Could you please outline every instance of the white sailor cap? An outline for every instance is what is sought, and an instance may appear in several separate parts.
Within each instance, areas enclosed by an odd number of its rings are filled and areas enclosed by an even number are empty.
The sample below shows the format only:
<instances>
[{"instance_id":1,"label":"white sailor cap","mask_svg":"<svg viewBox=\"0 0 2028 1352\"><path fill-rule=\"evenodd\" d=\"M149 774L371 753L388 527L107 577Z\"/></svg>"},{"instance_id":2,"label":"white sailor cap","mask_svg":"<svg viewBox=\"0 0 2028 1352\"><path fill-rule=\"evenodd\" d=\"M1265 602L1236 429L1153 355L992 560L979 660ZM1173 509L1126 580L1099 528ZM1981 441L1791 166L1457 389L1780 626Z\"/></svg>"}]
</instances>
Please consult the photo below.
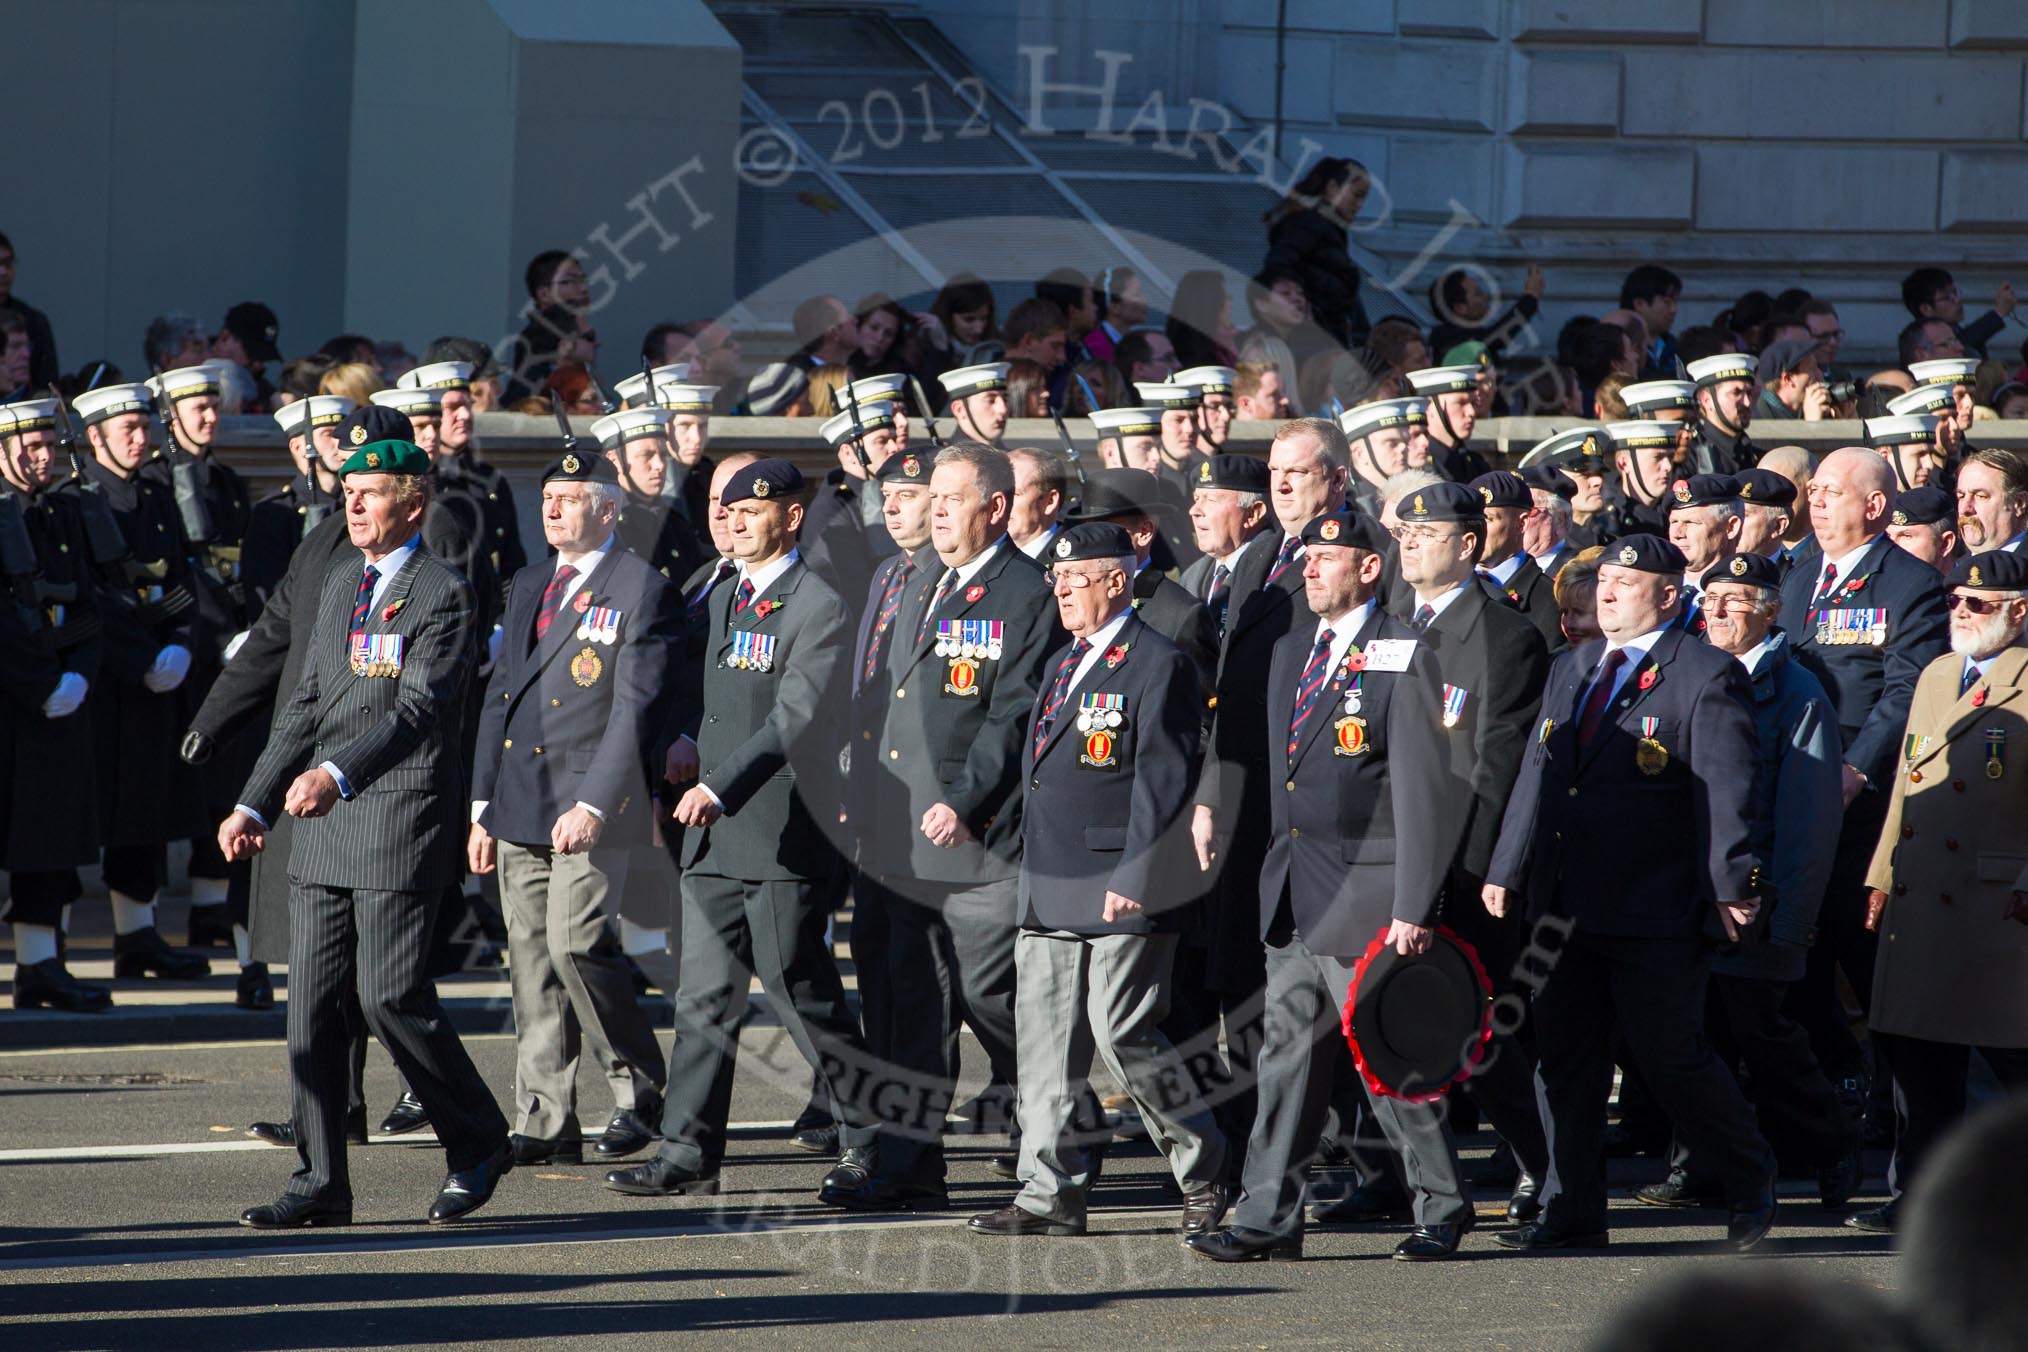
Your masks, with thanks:
<instances>
[{"instance_id":1,"label":"white sailor cap","mask_svg":"<svg viewBox=\"0 0 2028 1352\"><path fill-rule=\"evenodd\" d=\"M1339 416L1339 424L1348 440L1358 440L1376 431L1391 428L1406 428L1427 422L1427 401L1420 396L1367 402L1345 410Z\"/></svg>"},{"instance_id":2,"label":"white sailor cap","mask_svg":"<svg viewBox=\"0 0 2028 1352\"><path fill-rule=\"evenodd\" d=\"M1863 420L1866 442L1869 447L1877 449L1927 443L1931 441L1939 421L1938 417L1929 413L1911 413Z\"/></svg>"},{"instance_id":3,"label":"white sailor cap","mask_svg":"<svg viewBox=\"0 0 2028 1352\"><path fill-rule=\"evenodd\" d=\"M172 402L206 395L217 396L222 393L223 385L221 371L207 363L163 372L145 382L150 392L166 395Z\"/></svg>"},{"instance_id":4,"label":"white sailor cap","mask_svg":"<svg viewBox=\"0 0 2028 1352\"><path fill-rule=\"evenodd\" d=\"M1691 381L1668 379L1641 382L1624 386L1619 393L1628 413L1638 415L1669 409L1689 409L1695 406L1695 383Z\"/></svg>"},{"instance_id":5,"label":"white sailor cap","mask_svg":"<svg viewBox=\"0 0 2028 1352\"><path fill-rule=\"evenodd\" d=\"M1164 383L1136 383L1134 387L1138 397L1144 405L1163 410L1194 409L1202 404L1202 391L1199 387L1172 382Z\"/></svg>"},{"instance_id":6,"label":"white sailor cap","mask_svg":"<svg viewBox=\"0 0 2028 1352\"><path fill-rule=\"evenodd\" d=\"M591 431L602 447L608 450L617 449L628 441L666 435L675 415L670 410L660 407L644 407L624 410L601 417L593 423Z\"/></svg>"},{"instance_id":7,"label":"white sailor cap","mask_svg":"<svg viewBox=\"0 0 2028 1352\"><path fill-rule=\"evenodd\" d=\"M343 422L357 407L357 402L348 396L331 394L318 394L304 401L309 405L310 424L312 428L335 426Z\"/></svg>"},{"instance_id":8,"label":"white sailor cap","mask_svg":"<svg viewBox=\"0 0 2028 1352\"><path fill-rule=\"evenodd\" d=\"M1595 427L1576 427L1552 435L1532 447L1522 458L1523 465L1544 464L1559 466L1573 461L1592 460L1603 462L1614 448L1610 436Z\"/></svg>"},{"instance_id":9,"label":"white sailor cap","mask_svg":"<svg viewBox=\"0 0 2028 1352\"><path fill-rule=\"evenodd\" d=\"M1010 362L993 362L952 369L941 374L939 380L949 398L955 400L975 394L1006 389Z\"/></svg>"},{"instance_id":10,"label":"white sailor cap","mask_svg":"<svg viewBox=\"0 0 2028 1352\"><path fill-rule=\"evenodd\" d=\"M298 398L282 406L271 415L274 421L288 438L305 435L307 431L307 420L310 409L308 399Z\"/></svg>"},{"instance_id":11,"label":"white sailor cap","mask_svg":"<svg viewBox=\"0 0 2028 1352\"><path fill-rule=\"evenodd\" d=\"M80 394L73 402L74 408L88 426L125 413L151 413L153 409L152 391L147 384L126 383L98 387Z\"/></svg>"},{"instance_id":12,"label":"white sailor cap","mask_svg":"<svg viewBox=\"0 0 2028 1352\"><path fill-rule=\"evenodd\" d=\"M0 405L0 436L23 434L34 431L53 430L58 426L58 401L53 398L39 398Z\"/></svg>"},{"instance_id":13,"label":"white sailor cap","mask_svg":"<svg viewBox=\"0 0 2028 1352\"><path fill-rule=\"evenodd\" d=\"M1976 379L1979 360L1973 357L1958 357L1933 359L1911 363L1907 369L1919 385L1969 383Z\"/></svg>"},{"instance_id":14,"label":"white sailor cap","mask_svg":"<svg viewBox=\"0 0 2028 1352\"><path fill-rule=\"evenodd\" d=\"M1893 398L1888 403L1889 413L1898 416L1922 414L1955 409L1956 385L1949 383L1923 385Z\"/></svg>"},{"instance_id":15,"label":"white sailor cap","mask_svg":"<svg viewBox=\"0 0 2028 1352\"><path fill-rule=\"evenodd\" d=\"M1100 438L1135 436L1160 436L1162 409L1150 407L1117 407L1094 410L1089 416Z\"/></svg>"},{"instance_id":16,"label":"white sailor cap","mask_svg":"<svg viewBox=\"0 0 2028 1352\"><path fill-rule=\"evenodd\" d=\"M1418 395L1433 396L1448 393L1474 391L1481 368L1475 364L1434 367L1408 372L1407 377L1411 387Z\"/></svg>"},{"instance_id":17,"label":"white sailor cap","mask_svg":"<svg viewBox=\"0 0 2028 1352\"><path fill-rule=\"evenodd\" d=\"M1203 395L1232 395L1238 375L1233 368L1215 365L1205 365L1184 369L1171 377L1174 384L1195 387Z\"/></svg>"},{"instance_id":18,"label":"white sailor cap","mask_svg":"<svg viewBox=\"0 0 2028 1352\"><path fill-rule=\"evenodd\" d=\"M685 362L669 364L654 368L648 373L636 373L617 382L614 389L624 403L638 406L651 402L660 402L648 398L647 387L651 376L659 394L663 388L688 382L693 364Z\"/></svg>"},{"instance_id":19,"label":"white sailor cap","mask_svg":"<svg viewBox=\"0 0 2028 1352\"><path fill-rule=\"evenodd\" d=\"M825 421L820 428L821 435L835 448L857 439L855 435L855 420L850 409ZM894 421L893 403L883 402L875 405L860 405L857 426L866 433L891 427Z\"/></svg>"},{"instance_id":20,"label":"white sailor cap","mask_svg":"<svg viewBox=\"0 0 2028 1352\"><path fill-rule=\"evenodd\" d=\"M372 404L397 410L408 416L437 416L441 410L444 394L441 388L398 387L372 392L370 399Z\"/></svg>"},{"instance_id":21,"label":"white sailor cap","mask_svg":"<svg viewBox=\"0 0 2028 1352\"><path fill-rule=\"evenodd\" d=\"M474 367L469 363L458 361L445 361L416 366L397 380L397 388L408 389L468 390Z\"/></svg>"},{"instance_id":22,"label":"white sailor cap","mask_svg":"<svg viewBox=\"0 0 2028 1352\"><path fill-rule=\"evenodd\" d=\"M1631 420L1609 424L1603 429L1617 449L1630 450L1662 448L1674 448L1684 424L1643 420Z\"/></svg>"},{"instance_id":23,"label":"white sailor cap","mask_svg":"<svg viewBox=\"0 0 2028 1352\"><path fill-rule=\"evenodd\" d=\"M1725 352L1711 355L1688 363L1685 368L1687 376L1699 387L1706 388L1731 380L1752 380L1756 378L1756 358L1750 353Z\"/></svg>"},{"instance_id":24,"label":"white sailor cap","mask_svg":"<svg viewBox=\"0 0 2028 1352\"><path fill-rule=\"evenodd\" d=\"M888 374L867 377L850 382L847 388L851 401L855 401L862 407L876 403L899 403L908 378L906 374Z\"/></svg>"},{"instance_id":25,"label":"white sailor cap","mask_svg":"<svg viewBox=\"0 0 2028 1352\"><path fill-rule=\"evenodd\" d=\"M656 382L656 405L669 412L684 414L711 414L720 386L665 382L658 378ZM638 375L634 378L636 391L643 389Z\"/></svg>"}]
</instances>

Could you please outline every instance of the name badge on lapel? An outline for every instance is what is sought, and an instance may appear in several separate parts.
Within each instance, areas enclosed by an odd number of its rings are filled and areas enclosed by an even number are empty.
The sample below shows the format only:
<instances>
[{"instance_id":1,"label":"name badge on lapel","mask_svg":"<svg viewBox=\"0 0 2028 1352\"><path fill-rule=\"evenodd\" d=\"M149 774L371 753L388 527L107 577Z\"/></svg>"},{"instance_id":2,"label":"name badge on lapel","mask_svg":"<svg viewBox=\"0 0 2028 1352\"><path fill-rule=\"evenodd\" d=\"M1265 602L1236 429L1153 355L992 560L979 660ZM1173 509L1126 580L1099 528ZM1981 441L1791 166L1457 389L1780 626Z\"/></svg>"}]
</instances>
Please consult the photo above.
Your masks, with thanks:
<instances>
[{"instance_id":1,"label":"name badge on lapel","mask_svg":"<svg viewBox=\"0 0 2028 1352\"><path fill-rule=\"evenodd\" d=\"M578 640L610 644L617 642L621 613L615 608L592 606L584 611L576 636Z\"/></svg>"},{"instance_id":2,"label":"name badge on lapel","mask_svg":"<svg viewBox=\"0 0 2028 1352\"><path fill-rule=\"evenodd\" d=\"M353 636L350 657L350 667L356 675L375 677L398 677L402 669L405 636L398 634L359 634Z\"/></svg>"},{"instance_id":3,"label":"name badge on lapel","mask_svg":"<svg viewBox=\"0 0 2028 1352\"><path fill-rule=\"evenodd\" d=\"M1376 639L1365 645L1363 652L1365 660L1364 669L1374 671L1396 673L1407 671L1417 643L1409 639Z\"/></svg>"},{"instance_id":4,"label":"name badge on lapel","mask_svg":"<svg viewBox=\"0 0 2028 1352\"><path fill-rule=\"evenodd\" d=\"M772 671L777 636L753 631L736 631L732 635L732 651L725 664L733 668L765 672Z\"/></svg>"}]
</instances>

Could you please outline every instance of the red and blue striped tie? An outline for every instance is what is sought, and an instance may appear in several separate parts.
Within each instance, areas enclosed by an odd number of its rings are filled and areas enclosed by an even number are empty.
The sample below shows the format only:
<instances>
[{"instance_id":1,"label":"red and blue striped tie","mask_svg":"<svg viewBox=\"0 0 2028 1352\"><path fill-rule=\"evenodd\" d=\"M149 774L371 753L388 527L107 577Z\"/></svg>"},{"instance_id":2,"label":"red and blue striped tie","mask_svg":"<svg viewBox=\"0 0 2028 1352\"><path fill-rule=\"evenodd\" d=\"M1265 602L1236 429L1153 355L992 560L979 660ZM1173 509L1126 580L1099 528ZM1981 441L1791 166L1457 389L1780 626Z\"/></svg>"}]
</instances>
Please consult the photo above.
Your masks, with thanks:
<instances>
[{"instance_id":1,"label":"red and blue striped tie","mask_svg":"<svg viewBox=\"0 0 2028 1352\"><path fill-rule=\"evenodd\" d=\"M889 578L868 642L862 674L862 683L871 681L877 671L885 636L897 616L902 597L914 569L913 561L904 557Z\"/></svg>"},{"instance_id":2,"label":"red and blue striped tie","mask_svg":"<svg viewBox=\"0 0 2028 1352\"><path fill-rule=\"evenodd\" d=\"M1291 535L1286 538L1276 556L1276 560L1266 580L1267 584L1272 584L1292 565L1301 546L1300 536Z\"/></svg>"},{"instance_id":3,"label":"red and blue striped tie","mask_svg":"<svg viewBox=\"0 0 2028 1352\"><path fill-rule=\"evenodd\" d=\"M1067 699L1074 674L1091 646L1083 639L1076 639L1061 663L1035 723L1032 752L1034 758L1039 759L1050 732Z\"/></svg>"},{"instance_id":4,"label":"red and blue striped tie","mask_svg":"<svg viewBox=\"0 0 2028 1352\"><path fill-rule=\"evenodd\" d=\"M545 637L556 615L569 582L577 576L577 570L572 565L560 564L551 581L545 589L535 624L535 636L538 641Z\"/></svg>"},{"instance_id":5,"label":"red and blue striped tie","mask_svg":"<svg viewBox=\"0 0 2028 1352\"><path fill-rule=\"evenodd\" d=\"M365 567L362 579L357 591L350 629L351 635L356 637L364 632L371 607L374 591L380 575L375 567L369 564Z\"/></svg>"},{"instance_id":6,"label":"red and blue striped tie","mask_svg":"<svg viewBox=\"0 0 2028 1352\"><path fill-rule=\"evenodd\" d=\"M1327 681L1330 669L1329 650L1334 639L1334 632L1327 628L1319 635L1311 656L1300 678L1291 723L1287 753L1290 763L1294 763L1301 741L1302 730L1312 712L1319 693Z\"/></svg>"}]
</instances>

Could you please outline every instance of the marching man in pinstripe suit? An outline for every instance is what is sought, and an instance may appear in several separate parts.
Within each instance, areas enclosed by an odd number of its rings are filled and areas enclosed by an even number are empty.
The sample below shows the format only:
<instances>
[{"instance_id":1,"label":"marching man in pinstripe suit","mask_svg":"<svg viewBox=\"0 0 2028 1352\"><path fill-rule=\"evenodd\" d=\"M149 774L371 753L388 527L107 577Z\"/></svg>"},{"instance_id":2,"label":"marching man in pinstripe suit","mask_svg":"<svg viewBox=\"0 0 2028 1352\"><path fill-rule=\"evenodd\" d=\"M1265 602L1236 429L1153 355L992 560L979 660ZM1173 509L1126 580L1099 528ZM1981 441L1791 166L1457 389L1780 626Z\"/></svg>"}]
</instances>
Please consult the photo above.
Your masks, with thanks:
<instances>
[{"instance_id":1,"label":"marching man in pinstripe suit","mask_svg":"<svg viewBox=\"0 0 2028 1352\"><path fill-rule=\"evenodd\" d=\"M342 992L356 983L367 1024L391 1053L446 1147L450 1172L428 1212L431 1223L456 1219L482 1207L512 1163L506 1122L423 976L434 912L458 864L465 814L458 722L470 673L474 596L468 583L420 544L421 522L428 503L428 456L409 441L383 440L359 445L342 468L349 539L363 557L356 566L339 557L325 576L306 666L232 815L219 827L219 845L229 861L257 854L280 811L300 819L290 857L292 915L288 1031L300 1165L280 1198L241 1214L251 1229L350 1223L352 1200L343 1133L348 1071Z\"/></svg>"}]
</instances>

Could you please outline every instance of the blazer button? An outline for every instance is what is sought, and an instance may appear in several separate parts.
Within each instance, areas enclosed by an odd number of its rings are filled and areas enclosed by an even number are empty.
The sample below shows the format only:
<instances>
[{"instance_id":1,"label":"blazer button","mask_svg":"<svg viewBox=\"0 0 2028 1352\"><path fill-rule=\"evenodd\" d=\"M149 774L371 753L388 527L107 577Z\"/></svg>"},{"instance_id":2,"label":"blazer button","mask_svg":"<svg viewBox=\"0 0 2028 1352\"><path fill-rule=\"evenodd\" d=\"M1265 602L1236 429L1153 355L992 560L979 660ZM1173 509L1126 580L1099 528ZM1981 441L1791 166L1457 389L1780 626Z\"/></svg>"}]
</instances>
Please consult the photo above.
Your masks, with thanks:
<instances>
[{"instance_id":1,"label":"blazer button","mask_svg":"<svg viewBox=\"0 0 2028 1352\"><path fill-rule=\"evenodd\" d=\"M890 749L889 754L890 761L895 761L899 759L899 753L897 749Z\"/></svg>"},{"instance_id":2,"label":"blazer button","mask_svg":"<svg viewBox=\"0 0 2028 1352\"><path fill-rule=\"evenodd\" d=\"M513 742L511 738L503 740L503 749L511 749L513 746Z\"/></svg>"},{"instance_id":3,"label":"blazer button","mask_svg":"<svg viewBox=\"0 0 2028 1352\"><path fill-rule=\"evenodd\" d=\"M1040 784L1039 779L1031 779L1029 787L1032 790L1040 790Z\"/></svg>"},{"instance_id":4,"label":"blazer button","mask_svg":"<svg viewBox=\"0 0 2028 1352\"><path fill-rule=\"evenodd\" d=\"M1300 838L1300 829L1292 827L1290 833L1291 839L1296 839Z\"/></svg>"},{"instance_id":5,"label":"blazer button","mask_svg":"<svg viewBox=\"0 0 2028 1352\"><path fill-rule=\"evenodd\" d=\"M905 698L906 692L905 688L897 688L895 695L896 700Z\"/></svg>"},{"instance_id":6,"label":"blazer button","mask_svg":"<svg viewBox=\"0 0 2028 1352\"><path fill-rule=\"evenodd\" d=\"M1574 785L1568 789L1568 797L1574 797L1578 796L1578 790Z\"/></svg>"},{"instance_id":7,"label":"blazer button","mask_svg":"<svg viewBox=\"0 0 2028 1352\"><path fill-rule=\"evenodd\" d=\"M874 739L869 729L868 731L862 731L862 736L863 740L870 742Z\"/></svg>"},{"instance_id":8,"label":"blazer button","mask_svg":"<svg viewBox=\"0 0 2028 1352\"><path fill-rule=\"evenodd\" d=\"M1907 892L1906 884L1896 883L1893 889L1894 895L1899 896L1904 896Z\"/></svg>"},{"instance_id":9,"label":"blazer button","mask_svg":"<svg viewBox=\"0 0 2028 1352\"><path fill-rule=\"evenodd\" d=\"M1289 792L1295 791L1296 787L1296 783L1292 779L1285 782L1285 790Z\"/></svg>"},{"instance_id":10,"label":"blazer button","mask_svg":"<svg viewBox=\"0 0 2028 1352\"><path fill-rule=\"evenodd\" d=\"M1915 835L1914 828L1908 826L1904 826L1901 833L1902 840L1912 839Z\"/></svg>"},{"instance_id":11,"label":"blazer button","mask_svg":"<svg viewBox=\"0 0 2028 1352\"><path fill-rule=\"evenodd\" d=\"M560 700L553 698L550 702L551 707L560 707Z\"/></svg>"},{"instance_id":12,"label":"blazer button","mask_svg":"<svg viewBox=\"0 0 2028 1352\"><path fill-rule=\"evenodd\" d=\"M1966 791L1966 783L1961 779L1954 779L1952 785L1953 789L1961 794Z\"/></svg>"},{"instance_id":13,"label":"blazer button","mask_svg":"<svg viewBox=\"0 0 2028 1352\"><path fill-rule=\"evenodd\" d=\"M542 755L544 749L540 746L536 746L533 750L533 754L538 755Z\"/></svg>"}]
</instances>

